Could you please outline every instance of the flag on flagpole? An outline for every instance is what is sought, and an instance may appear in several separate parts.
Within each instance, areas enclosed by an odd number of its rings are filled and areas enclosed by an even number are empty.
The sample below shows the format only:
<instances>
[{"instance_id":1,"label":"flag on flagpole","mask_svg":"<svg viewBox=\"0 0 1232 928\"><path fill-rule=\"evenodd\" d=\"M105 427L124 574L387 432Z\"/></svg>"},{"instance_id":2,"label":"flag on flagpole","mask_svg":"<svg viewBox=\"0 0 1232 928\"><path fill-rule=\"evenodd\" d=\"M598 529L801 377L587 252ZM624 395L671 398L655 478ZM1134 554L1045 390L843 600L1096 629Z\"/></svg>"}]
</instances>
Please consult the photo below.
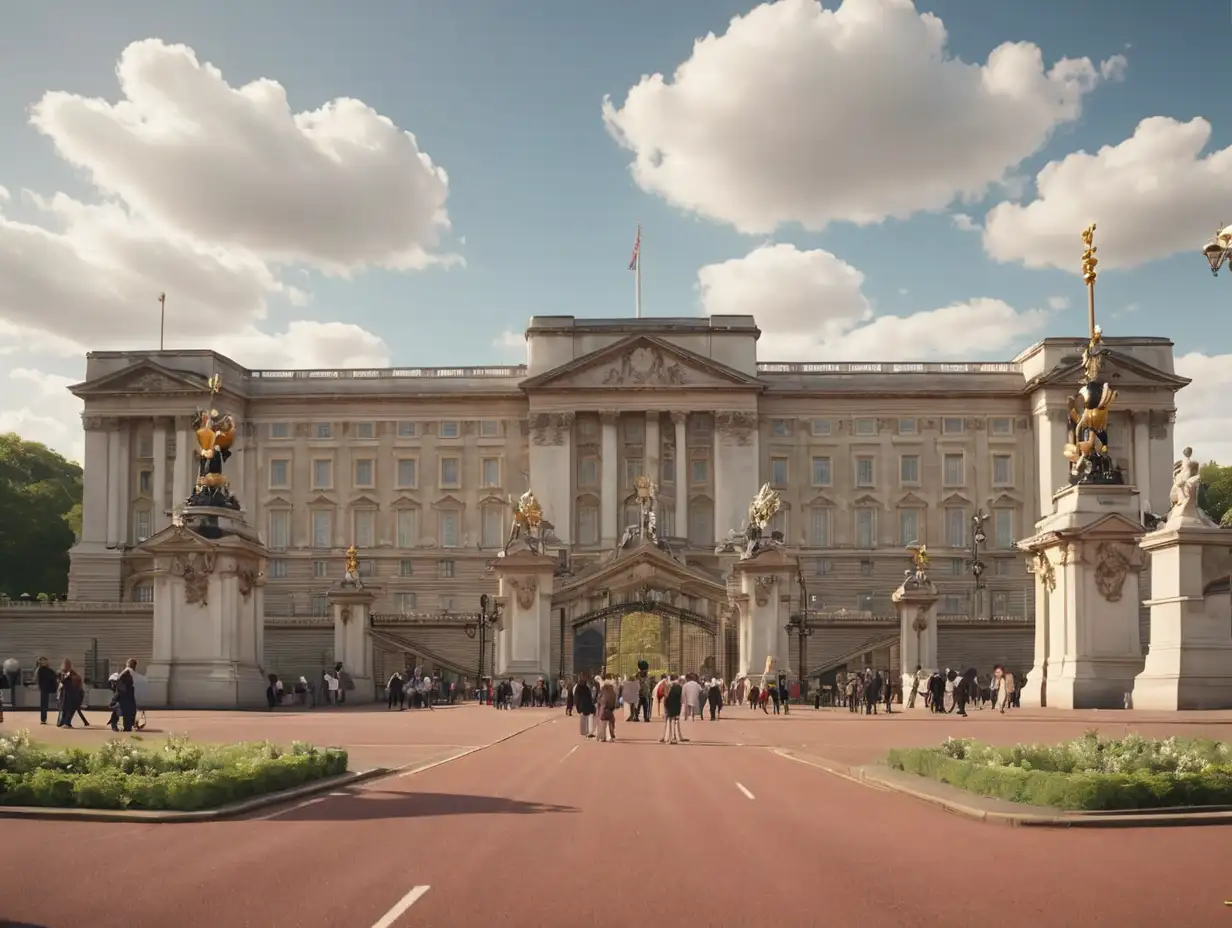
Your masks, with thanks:
<instances>
[{"instance_id":1,"label":"flag on flagpole","mask_svg":"<svg viewBox=\"0 0 1232 928\"><path fill-rule=\"evenodd\" d=\"M631 259L627 270L634 271L638 269L640 260L640 224L639 224Z\"/></svg>"}]
</instances>

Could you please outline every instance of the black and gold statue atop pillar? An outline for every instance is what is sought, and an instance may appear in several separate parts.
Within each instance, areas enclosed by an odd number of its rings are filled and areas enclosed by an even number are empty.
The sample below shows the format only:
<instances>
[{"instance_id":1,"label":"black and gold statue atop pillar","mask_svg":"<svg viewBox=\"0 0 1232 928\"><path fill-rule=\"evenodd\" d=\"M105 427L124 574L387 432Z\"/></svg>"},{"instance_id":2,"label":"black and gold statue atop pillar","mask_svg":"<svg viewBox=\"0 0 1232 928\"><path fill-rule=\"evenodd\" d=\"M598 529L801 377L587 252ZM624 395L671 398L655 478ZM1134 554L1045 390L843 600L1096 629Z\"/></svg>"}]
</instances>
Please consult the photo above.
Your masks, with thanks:
<instances>
[{"instance_id":1,"label":"black and gold statue atop pillar","mask_svg":"<svg viewBox=\"0 0 1232 928\"><path fill-rule=\"evenodd\" d=\"M1124 485L1124 478L1110 454L1108 446L1108 427L1109 411L1118 394L1102 376L1106 349L1102 343L1102 331L1095 321L1095 288L1098 260L1093 239L1096 227L1093 223L1082 234L1084 249L1082 259L1083 278L1088 290L1088 316L1089 342L1082 356L1083 374L1077 394L1069 398L1069 428L1064 455L1070 463L1070 485Z\"/></svg>"},{"instance_id":2,"label":"black and gold statue atop pillar","mask_svg":"<svg viewBox=\"0 0 1232 928\"><path fill-rule=\"evenodd\" d=\"M196 411L193 422L193 426L199 446L198 457L198 474L194 491L185 504L190 507L224 508L237 511L241 509L239 501L231 494L228 481L224 473L225 462L229 459L236 434L236 424L231 414L222 414L212 405L221 388L221 377L216 374L209 378L208 385L210 391L208 407Z\"/></svg>"}]
</instances>

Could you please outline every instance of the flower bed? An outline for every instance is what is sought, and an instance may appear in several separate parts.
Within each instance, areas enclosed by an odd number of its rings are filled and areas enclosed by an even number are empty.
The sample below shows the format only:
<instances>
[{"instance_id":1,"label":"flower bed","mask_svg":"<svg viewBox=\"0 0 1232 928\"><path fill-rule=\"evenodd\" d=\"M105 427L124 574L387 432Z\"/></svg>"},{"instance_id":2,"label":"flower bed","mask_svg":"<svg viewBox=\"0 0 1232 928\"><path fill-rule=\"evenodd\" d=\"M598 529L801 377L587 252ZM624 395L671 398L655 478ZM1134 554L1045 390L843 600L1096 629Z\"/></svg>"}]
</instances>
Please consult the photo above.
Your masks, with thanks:
<instances>
[{"instance_id":1,"label":"flower bed","mask_svg":"<svg viewBox=\"0 0 1232 928\"><path fill-rule=\"evenodd\" d=\"M886 760L890 767L934 779L982 796L1065 810L1101 811L1232 805L1232 747L1221 742L1170 738L1158 741L1133 734L1121 739L1104 739L1092 731L1082 737L1060 745L1024 745L997 747L966 739L949 739L939 748L893 749Z\"/></svg>"},{"instance_id":2,"label":"flower bed","mask_svg":"<svg viewBox=\"0 0 1232 928\"><path fill-rule=\"evenodd\" d=\"M263 794L285 790L315 780L347 772L348 753L335 748L321 749L298 742L286 750L267 742L230 745L201 745L173 735L160 745L145 745L134 739L112 739L92 751L84 748L50 749L31 742L28 731L0 738L0 805L67 808L194 811L215 808Z\"/></svg>"}]
</instances>

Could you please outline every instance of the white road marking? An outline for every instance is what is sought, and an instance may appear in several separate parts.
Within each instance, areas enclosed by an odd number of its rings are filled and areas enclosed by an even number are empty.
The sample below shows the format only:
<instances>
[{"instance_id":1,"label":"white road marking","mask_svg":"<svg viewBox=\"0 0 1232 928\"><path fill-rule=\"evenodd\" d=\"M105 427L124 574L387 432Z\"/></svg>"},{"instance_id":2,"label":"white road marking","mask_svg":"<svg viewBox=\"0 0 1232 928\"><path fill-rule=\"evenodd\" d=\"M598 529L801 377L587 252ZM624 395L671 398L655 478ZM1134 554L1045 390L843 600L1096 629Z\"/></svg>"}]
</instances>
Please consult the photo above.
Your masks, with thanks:
<instances>
[{"instance_id":1,"label":"white road marking","mask_svg":"<svg viewBox=\"0 0 1232 928\"><path fill-rule=\"evenodd\" d=\"M576 745L571 748L561 760L560 762L562 763L566 760L578 749L578 745Z\"/></svg>"},{"instance_id":2,"label":"white road marking","mask_svg":"<svg viewBox=\"0 0 1232 928\"><path fill-rule=\"evenodd\" d=\"M319 796L296 804L256 818L257 821L263 821L272 819L310 806L324 801L328 797Z\"/></svg>"},{"instance_id":3,"label":"white road marking","mask_svg":"<svg viewBox=\"0 0 1232 928\"><path fill-rule=\"evenodd\" d=\"M737 782L735 785L746 798L754 801L755 797L751 791L746 788L743 784Z\"/></svg>"},{"instance_id":4,"label":"white road marking","mask_svg":"<svg viewBox=\"0 0 1232 928\"><path fill-rule=\"evenodd\" d=\"M374 924L372 928L391 928L401 916L413 906L431 888L425 884L413 888L380 919Z\"/></svg>"}]
</instances>

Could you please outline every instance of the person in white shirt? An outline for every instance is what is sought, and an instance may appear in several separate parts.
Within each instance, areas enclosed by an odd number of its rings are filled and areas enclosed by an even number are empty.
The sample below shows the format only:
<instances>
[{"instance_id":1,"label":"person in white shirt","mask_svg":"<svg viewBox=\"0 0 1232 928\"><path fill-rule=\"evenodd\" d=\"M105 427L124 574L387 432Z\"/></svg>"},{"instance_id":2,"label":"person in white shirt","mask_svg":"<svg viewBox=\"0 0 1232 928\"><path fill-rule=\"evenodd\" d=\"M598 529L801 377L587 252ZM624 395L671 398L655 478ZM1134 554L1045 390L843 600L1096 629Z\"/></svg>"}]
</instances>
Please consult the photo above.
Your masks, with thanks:
<instances>
[{"instance_id":1,"label":"person in white shirt","mask_svg":"<svg viewBox=\"0 0 1232 928\"><path fill-rule=\"evenodd\" d=\"M337 704L340 690L340 682L337 676L327 671L324 675L324 681L326 685L326 702L332 704Z\"/></svg>"},{"instance_id":2,"label":"person in white shirt","mask_svg":"<svg viewBox=\"0 0 1232 928\"><path fill-rule=\"evenodd\" d=\"M701 704L703 688L693 675L689 674L683 686L684 714L684 720L701 718Z\"/></svg>"}]
</instances>

